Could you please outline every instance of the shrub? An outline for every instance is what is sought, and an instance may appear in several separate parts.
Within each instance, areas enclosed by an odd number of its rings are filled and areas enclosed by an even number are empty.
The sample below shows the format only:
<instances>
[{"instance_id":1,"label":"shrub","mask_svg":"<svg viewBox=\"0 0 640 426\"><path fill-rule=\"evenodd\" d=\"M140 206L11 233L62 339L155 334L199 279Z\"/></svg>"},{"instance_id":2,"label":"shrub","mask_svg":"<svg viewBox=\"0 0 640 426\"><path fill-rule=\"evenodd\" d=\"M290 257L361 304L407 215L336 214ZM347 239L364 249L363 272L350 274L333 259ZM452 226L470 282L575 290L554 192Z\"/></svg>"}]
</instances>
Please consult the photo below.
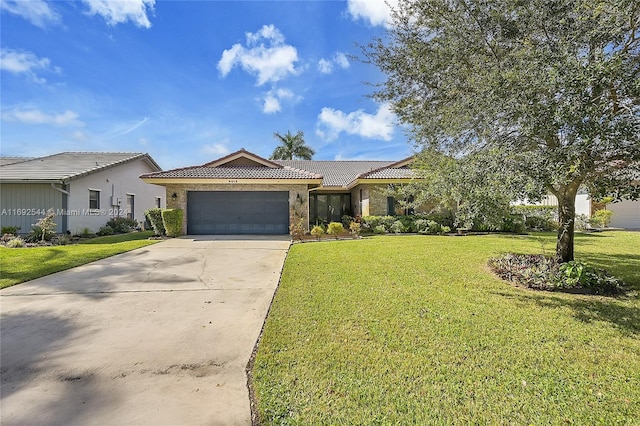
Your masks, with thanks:
<instances>
[{"instance_id":1,"label":"shrub","mask_svg":"<svg viewBox=\"0 0 640 426\"><path fill-rule=\"evenodd\" d=\"M451 228L448 226L442 226L441 229L441 234L443 235L451 232Z\"/></svg>"},{"instance_id":2,"label":"shrub","mask_svg":"<svg viewBox=\"0 0 640 426\"><path fill-rule=\"evenodd\" d=\"M587 229L589 224L589 219L585 214L575 215L575 221L574 225L576 231L583 231Z\"/></svg>"},{"instance_id":3,"label":"shrub","mask_svg":"<svg viewBox=\"0 0 640 426\"><path fill-rule=\"evenodd\" d=\"M138 222L134 219L130 219L125 217L116 217L111 219L107 222L106 226L111 227L114 231L114 233L118 234L127 233L132 231L138 226Z\"/></svg>"},{"instance_id":4,"label":"shrub","mask_svg":"<svg viewBox=\"0 0 640 426\"><path fill-rule=\"evenodd\" d=\"M501 231L505 232L509 232L513 233L522 234L526 232L525 221L521 215L515 214L511 214L503 219Z\"/></svg>"},{"instance_id":5,"label":"shrub","mask_svg":"<svg viewBox=\"0 0 640 426\"><path fill-rule=\"evenodd\" d=\"M172 237L177 237L181 235L182 229L183 211L180 209L165 209L161 211L163 225L165 229L167 236Z\"/></svg>"},{"instance_id":6,"label":"shrub","mask_svg":"<svg viewBox=\"0 0 640 426\"><path fill-rule=\"evenodd\" d=\"M416 232L421 233L426 233L426 231L428 227L428 221L427 219L419 218L421 219L417 219L414 221L414 225Z\"/></svg>"},{"instance_id":7,"label":"shrub","mask_svg":"<svg viewBox=\"0 0 640 426\"><path fill-rule=\"evenodd\" d=\"M374 233L377 234L386 234L387 232L387 231L384 225L377 225L373 230Z\"/></svg>"},{"instance_id":8,"label":"shrub","mask_svg":"<svg viewBox=\"0 0 640 426\"><path fill-rule=\"evenodd\" d=\"M519 205L517 206L512 206L511 211L512 214L524 217L524 221L526 229L545 231L553 231L557 230L558 223L557 220L557 207L553 206L529 205Z\"/></svg>"},{"instance_id":9,"label":"shrub","mask_svg":"<svg viewBox=\"0 0 640 426\"><path fill-rule=\"evenodd\" d=\"M165 235L166 231L163 223L162 214L162 209L158 208L153 208L145 211L145 216L150 223L153 229L156 236L160 236Z\"/></svg>"},{"instance_id":10,"label":"shrub","mask_svg":"<svg viewBox=\"0 0 640 426\"><path fill-rule=\"evenodd\" d=\"M0 234L3 235L8 234L17 235L18 231L21 228L17 226L2 226L1 229Z\"/></svg>"},{"instance_id":11,"label":"shrub","mask_svg":"<svg viewBox=\"0 0 640 426\"><path fill-rule=\"evenodd\" d=\"M364 228L372 232L373 232L375 228L381 224L381 217L377 216L363 216L361 220Z\"/></svg>"},{"instance_id":12,"label":"shrub","mask_svg":"<svg viewBox=\"0 0 640 426\"><path fill-rule=\"evenodd\" d=\"M396 220L396 216L390 216L386 215L388 216L382 216L380 219L380 224L384 226L386 231L390 232L392 227Z\"/></svg>"},{"instance_id":13,"label":"shrub","mask_svg":"<svg viewBox=\"0 0 640 426\"><path fill-rule=\"evenodd\" d=\"M100 228L97 233L98 236L103 236L114 235L115 233L114 229L112 227L108 226L104 226Z\"/></svg>"},{"instance_id":14,"label":"shrub","mask_svg":"<svg viewBox=\"0 0 640 426\"><path fill-rule=\"evenodd\" d=\"M357 222L353 221L349 224L349 229L351 233L352 234L356 236L360 235L361 229L361 224Z\"/></svg>"},{"instance_id":15,"label":"shrub","mask_svg":"<svg viewBox=\"0 0 640 426\"><path fill-rule=\"evenodd\" d=\"M613 214L613 212L609 210L598 210L590 217L589 223L594 226L599 226L600 228L604 228L608 226L611 222Z\"/></svg>"},{"instance_id":16,"label":"shrub","mask_svg":"<svg viewBox=\"0 0 640 426\"><path fill-rule=\"evenodd\" d=\"M336 238L343 233L344 233L344 228L341 222L330 222L327 229L327 234L332 235L336 236L334 237Z\"/></svg>"},{"instance_id":17,"label":"shrub","mask_svg":"<svg viewBox=\"0 0 640 426\"><path fill-rule=\"evenodd\" d=\"M58 245L67 245L71 243L71 239L66 235L59 235L55 241L55 243Z\"/></svg>"},{"instance_id":18,"label":"shrub","mask_svg":"<svg viewBox=\"0 0 640 426\"><path fill-rule=\"evenodd\" d=\"M36 224L32 225L32 231L27 239L31 242L44 241L49 241L54 236L57 225L55 222L55 214L53 209L49 209L46 215L37 221Z\"/></svg>"},{"instance_id":19,"label":"shrub","mask_svg":"<svg viewBox=\"0 0 640 426\"><path fill-rule=\"evenodd\" d=\"M22 238L18 237L15 237L7 242L6 246L9 248L21 248L25 246L25 242Z\"/></svg>"},{"instance_id":20,"label":"shrub","mask_svg":"<svg viewBox=\"0 0 640 426\"><path fill-rule=\"evenodd\" d=\"M320 225L315 225L310 232L310 233L318 239L325 233L324 228Z\"/></svg>"},{"instance_id":21,"label":"shrub","mask_svg":"<svg viewBox=\"0 0 640 426\"><path fill-rule=\"evenodd\" d=\"M405 232L405 227L402 222L403 221L397 220L393 222L389 229L389 231L397 234Z\"/></svg>"},{"instance_id":22,"label":"shrub","mask_svg":"<svg viewBox=\"0 0 640 426\"><path fill-rule=\"evenodd\" d=\"M350 224L355 220L354 217L353 217L349 215L344 215L341 217L341 221L344 228L349 228Z\"/></svg>"}]
</instances>

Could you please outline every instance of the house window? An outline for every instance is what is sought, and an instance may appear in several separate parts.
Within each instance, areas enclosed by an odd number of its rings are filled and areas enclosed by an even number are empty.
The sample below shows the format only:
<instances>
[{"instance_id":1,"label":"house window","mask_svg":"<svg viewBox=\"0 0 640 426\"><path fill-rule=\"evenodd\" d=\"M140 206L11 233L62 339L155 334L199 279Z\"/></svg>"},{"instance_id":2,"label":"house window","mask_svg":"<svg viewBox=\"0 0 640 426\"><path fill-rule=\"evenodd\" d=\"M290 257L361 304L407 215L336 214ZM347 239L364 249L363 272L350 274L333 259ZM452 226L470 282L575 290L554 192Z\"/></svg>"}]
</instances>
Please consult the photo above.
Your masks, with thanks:
<instances>
[{"instance_id":1,"label":"house window","mask_svg":"<svg viewBox=\"0 0 640 426\"><path fill-rule=\"evenodd\" d=\"M351 206L351 194L312 194L309 201L310 224L316 224L334 222L341 222L342 215L352 215Z\"/></svg>"},{"instance_id":2,"label":"house window","mask_svg":"<svg viewBox=\"0 0 640 426\"><path fill-rule=\"evenodd\" d=\"M100 209L100 191L96 190L89 190L89 208L92 209Z\"/></svg>"},{"instance_id":3,"label":"house window","mask_svg":"<svg viewBox=\"0 0 640 426\"><path fill-rule=\"evenodd\" d=\"M127 218L133 220L134 218L134 206L135 208L134 201L134 195L132 194L127 194L127 198L126 211Z\"/></svg>"},{"instance_id":4,"label":"house window","mask_svg":"<svg viewBox=\"0 0 640 426\"><path fill-rule=\"evenodd\" d=\"M156 196L155 201L156 208L161 208L161 198Z\"/></svg>"},{"instance_id":5,"label":"house window","mask_svg":"<svg viewBox=\"0 0 640 426\"><path fill-rule=\"evenodd\" d=\"M395 201L394 197L387 197L387 215L392 216L396 214L395 211Z\"/></svg>"}]
</instances>

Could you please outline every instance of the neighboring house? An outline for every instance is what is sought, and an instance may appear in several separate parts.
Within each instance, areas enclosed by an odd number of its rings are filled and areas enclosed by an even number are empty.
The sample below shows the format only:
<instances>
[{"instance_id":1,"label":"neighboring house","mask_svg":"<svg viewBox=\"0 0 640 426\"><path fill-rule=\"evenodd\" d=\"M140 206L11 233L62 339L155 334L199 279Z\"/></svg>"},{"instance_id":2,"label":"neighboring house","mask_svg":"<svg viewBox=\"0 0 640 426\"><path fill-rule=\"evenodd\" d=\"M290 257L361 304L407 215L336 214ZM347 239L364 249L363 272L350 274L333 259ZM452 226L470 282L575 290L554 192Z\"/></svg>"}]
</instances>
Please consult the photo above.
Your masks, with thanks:
<instances>
[{"instance_id":1,"label":"neighboring house","mask_svg":"<svg viewBox=\"0 0 640 426\"><path fill-rule=\"evenodd\" d=\"M165 207L165 188L143 182L139 177L143 173L157 172L162 170L147 153L135 153L65 152L37 158L0 157L0 225L5 226L19 226L21 233L28 233L39 218L43 217L49 209L53 208L58 232L82 233L85 229L95 233L113 217L128 217L144 223L144 210L154 207Z\"/></svg>"},{"instance_id":2,"label":"neighboring house","mask_svg":"<svg viewBox=\"0 0 640 426\"><path fill-rule=\"evenodd\" d=\"M613 212L611 224L609 226L618 228L622 228L632 230L640 230L640 200L634 201L625 200L617 203L611 203L606 206L606 209Z\"/></svg>"},{"instance_id":3,"label":"neighboring house","mask_svg":"<svg viewBox=\"0 0 640 426\"><path fill-rule=\"evenodd\" d=\"M243 149L204 165L143 174L140 178L147 183L166 186L168 208L179 208L184 211L183 234L288 234L292 209L300 211L306 224L340 221L343 215L383 215L400 213L394 199L385 195L382 190L392 184L409 183L413 177L412 172L408 167L413 158L398 161L324 161L302 160L267 160Z\"/></svg>"},{"instance_id":4,"label":"neighboring house","mask_svg":"<svg viewBox=\"0 0 640 426\"><path fill-rule=\"evenodd\" d=\"M604 208L613 212L612 221L609 226L616 228L620 228L632 230L640 230L640 201L632 201L626 200L614 203L607 204L606 206L595 203L586 191L580 190L576 197L576 202L575 211L576 215L583 215L590 217L597 209ZM556 197L552 195L548 195L540 202L535 205L557 206L558 202ZM526 202L519 202L516 204L526 204Z\"/></svg>"}]
</instances>

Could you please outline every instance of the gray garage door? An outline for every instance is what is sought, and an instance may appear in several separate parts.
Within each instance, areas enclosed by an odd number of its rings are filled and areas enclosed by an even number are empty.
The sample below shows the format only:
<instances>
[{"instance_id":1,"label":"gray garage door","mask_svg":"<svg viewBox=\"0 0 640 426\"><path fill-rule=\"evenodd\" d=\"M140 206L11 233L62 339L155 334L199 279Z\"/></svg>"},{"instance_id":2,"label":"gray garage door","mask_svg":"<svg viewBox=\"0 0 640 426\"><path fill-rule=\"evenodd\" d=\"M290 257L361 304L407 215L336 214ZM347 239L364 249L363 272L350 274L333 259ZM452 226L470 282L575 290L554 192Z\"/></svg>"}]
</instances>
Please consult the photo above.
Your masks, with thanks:
<instances>
[{"instance_id":1,"label":"gray garage door","mask_svg":"<svg viewBox=\"0 0 640 426\"><path fill-rule=\"evenodd\" d=\"M188 193L187 208L187 232L192 235L211 234L289 234L289 217L288 192L241 192L215 191L192 191Z\"/></svg>"}]
</instances>

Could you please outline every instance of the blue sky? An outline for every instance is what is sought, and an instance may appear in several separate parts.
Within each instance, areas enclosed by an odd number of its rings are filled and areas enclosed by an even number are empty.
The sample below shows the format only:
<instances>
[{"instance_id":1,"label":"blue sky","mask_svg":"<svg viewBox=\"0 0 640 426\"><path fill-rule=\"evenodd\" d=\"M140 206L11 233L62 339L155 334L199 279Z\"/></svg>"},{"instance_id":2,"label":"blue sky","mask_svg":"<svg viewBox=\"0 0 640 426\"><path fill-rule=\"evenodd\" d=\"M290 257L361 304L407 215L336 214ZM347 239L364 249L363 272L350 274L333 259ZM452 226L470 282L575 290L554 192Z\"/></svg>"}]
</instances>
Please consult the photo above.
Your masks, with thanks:
<instances>
[{"instance_id":1,"label":"blue sky","mask_svg":"<svg viewBox=\"0 0 640 426\"><path fill-rule=\"evenodd\" d=\"M364 82L381 82L385 77L372 65L353 60L351 55L362 56L358 46L384 34L390 10L383 0L315 1L242 1L84 0L80 1L0 0L1 9L1 155L40 156L62 151L117 151L150 153L164 169L201 164L242 148L268 158L278 143L272 133L303 130L307 144L316 150L315 159L379 159L398 160L411 155L411 147L388 106L366 97L374 90Z\"/></svg>"}]
</instances>

